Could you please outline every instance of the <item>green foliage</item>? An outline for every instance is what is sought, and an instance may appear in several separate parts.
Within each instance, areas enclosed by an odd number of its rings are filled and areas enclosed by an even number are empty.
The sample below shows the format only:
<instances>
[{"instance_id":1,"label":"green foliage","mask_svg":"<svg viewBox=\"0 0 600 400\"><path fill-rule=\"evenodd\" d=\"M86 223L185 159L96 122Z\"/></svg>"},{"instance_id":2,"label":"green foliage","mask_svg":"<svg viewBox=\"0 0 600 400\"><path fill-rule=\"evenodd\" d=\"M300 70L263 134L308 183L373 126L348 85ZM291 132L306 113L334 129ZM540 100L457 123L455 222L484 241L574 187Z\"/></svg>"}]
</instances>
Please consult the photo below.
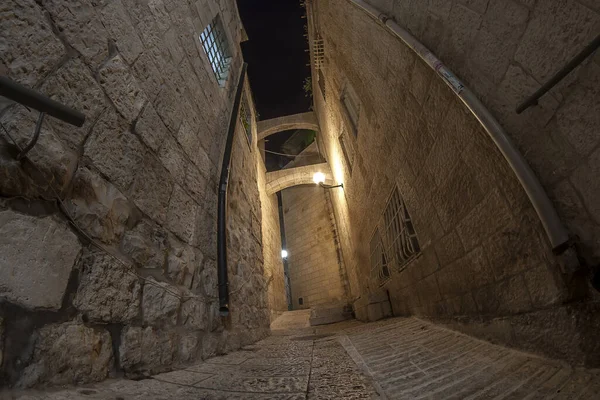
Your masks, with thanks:
<instances>
[{"instance_id":1,"label":"green foliage","mask_svg":"<svg viewBox=\"0 0 600 400\"><path fill-rule=\"evenodd\" d=\"M308 97L312 98L313 94L312 79L312 77L308 76L310 77L305 78L303 86L303 89L305 93L305 96Z\"/></svg>"}]
</instances>

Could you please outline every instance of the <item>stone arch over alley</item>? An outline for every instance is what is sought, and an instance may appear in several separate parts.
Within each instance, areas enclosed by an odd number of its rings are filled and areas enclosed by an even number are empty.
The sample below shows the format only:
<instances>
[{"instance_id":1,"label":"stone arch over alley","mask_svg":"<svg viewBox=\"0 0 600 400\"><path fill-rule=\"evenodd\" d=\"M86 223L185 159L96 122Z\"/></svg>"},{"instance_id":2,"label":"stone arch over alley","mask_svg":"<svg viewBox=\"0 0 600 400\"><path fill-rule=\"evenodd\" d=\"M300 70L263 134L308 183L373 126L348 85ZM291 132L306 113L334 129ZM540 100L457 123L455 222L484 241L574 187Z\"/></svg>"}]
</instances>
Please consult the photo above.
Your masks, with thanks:
<instances>
[{"instance_id":1,"label":"stone arch over alley","mask_svg":"<svg viewBox=\"0 0 600 400\"><path fill-rule=\"evenodd\" d=\"M258 122L258 139L260 140L279 132L295 129L307 129L319 132L319 126L314 111L304 113L284 116Z\"/></svg>"}]
</instances>

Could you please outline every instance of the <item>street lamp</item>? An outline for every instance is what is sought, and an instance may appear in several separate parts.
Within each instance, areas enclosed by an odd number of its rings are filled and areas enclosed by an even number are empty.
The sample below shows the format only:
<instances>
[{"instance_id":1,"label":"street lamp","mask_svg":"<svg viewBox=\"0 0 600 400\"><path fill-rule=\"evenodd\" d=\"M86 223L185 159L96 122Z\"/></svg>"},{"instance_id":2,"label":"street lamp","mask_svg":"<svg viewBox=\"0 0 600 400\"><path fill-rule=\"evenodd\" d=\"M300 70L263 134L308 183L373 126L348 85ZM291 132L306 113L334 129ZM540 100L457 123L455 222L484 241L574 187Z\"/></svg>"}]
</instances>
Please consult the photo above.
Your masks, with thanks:
<instances>
[{"instance_id":1,"label":"street lamp","mask_svg":"<svg viewBox=\"0 0 600 400\"><path fill-rule=\"evenodd\" d=\"M325 174L321 172L316 172L313 176L313 181L320 186L326 189L338 188L339 187L343 188L343 182L338 185L327 185L323 182L325 182Z\"/></svg>"},{"instance_id":2,"label":"street lamp","mask_svg":"<svg viewBox=\"0 0 600 400\"><path fill-rule=\"evenodd\" d=\"M281 256L284 260L285 259L288 257L288 253L287 250L283 249L281 251Z\"/></svg>"}]
</instances>

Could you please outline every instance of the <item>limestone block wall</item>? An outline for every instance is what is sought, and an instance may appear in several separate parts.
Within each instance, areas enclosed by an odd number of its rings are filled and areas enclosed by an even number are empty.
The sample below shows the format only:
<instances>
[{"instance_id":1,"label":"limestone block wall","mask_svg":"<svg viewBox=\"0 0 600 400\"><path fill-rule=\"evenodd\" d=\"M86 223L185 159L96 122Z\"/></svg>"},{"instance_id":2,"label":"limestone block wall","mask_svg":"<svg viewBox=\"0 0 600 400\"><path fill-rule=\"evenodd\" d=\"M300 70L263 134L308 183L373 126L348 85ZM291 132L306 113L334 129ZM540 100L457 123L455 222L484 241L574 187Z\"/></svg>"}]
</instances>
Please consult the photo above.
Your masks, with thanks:
<instances>
[{"instance_id":1,"label":"limestone block wall","mask_svg":"<svg viewBox=\"0 0 600 400\"><path fill-rule=\"evenodd\" d=\"M600 263L600 211L597 199L600 194L600 183L595 178L600 171L600 116L598 112L600 105L600 57L590 57L564 80L540 100L540 104L519 115L514 112L515 107L535 91L600 33L600 2L587 0L555 0L541 1L517 0L496 1L484 0L440 0L428 2L395 0L367 0L387 13L419 39L458 75L478 96L502 124L527 159L553 200L564 222L577 238L580 254L591 265Z\"/></svg>"},{"instance_id":2,"label":"limestone block wall","mask_svg":"<svg viewBox=\"0 0 600 400\"><path fill-rule=\"evenodd\" d=\"M396 186L411 216L420 246L419 256L399 270L394 268L382 287L389 292L394 315L417 315L433 319L472 334L579 364L600 365L600 350L595 337L598 293L590 286L588 277L563 274L559 259L553 255L535 211L506 162L480 125L444 83L399 40L362 11L345 0L321 0L308 2L309 34L323 37L325 49L324 70L313 73L315 107L322 134L317 138L326 155L336 181L344 183L344 190L331 192L344 260L347 266L352 298L376 292L381 282L372 278L369 243L393 190ZM521 28L523 35L510 42L522 61L507 63L505 71L484 99L503 98L504 106L491 108L513 136L547 188L562 187L556 203L565 220L587 221L581 227L570 226L574 234L583 228L579 250L584 263L594 259L596 223L587 212L584 191L575 192L577 178L593 171L594 144L586 145L586 152L571 160L571 146L559 127L576 128L575 141L593 137L598 96L593 96L597 60L586 63L572 79L549 97L561 96L548 119L543 119L545 104L518 117L510 113L519 99L536 87L531 78L533 65L552 60L546 71L560 66L578 42L584 44L596 26L595 11L573 1L528 2L528 6L511 2L404 2L378 1L377 7L391 7L398 22L412 30L415 23L423 23L415 33L478 91L484 69L474 69L475 78L463 73L476 65L472 58L487 62L482 56L470 56L487 30L497 30L519 19L509 20L498 8L513 6L527 14L519 27L510 27L509 39ZM343 100L349 91L355 91L359 106L356 136L343 134L352 130L351 119ZM425 38L436 32L431 21L438 21L445 30L432 40ZM479 47L497 55L498 51L493 43ZM595 190L591 180L587 180L585 191ZM545 31L555 40L540 41ZM566 47L555 52L556 40ZM444 3L449 11L439 18ZM562 111L572 108L577 117ZM538 80L550 73L539 71ZM552 17L551 9L563 17ZM339 136L345 137L345 151ZM354 158L345 156L351 148ZM487 66L501 67L498 61Z\"/></svg>"},{"instance_id":3,"label":"limestone block wall","mask_svg":"<svg viewBox=\"0 0 600 400\"><path fill-rule=\"evenodd\" d=\"M282 200L284 216L284 225L288 255L288 261L293 309L304 309L321 305L342 303L347 300L344 285L344 277L336 246L336 234L333 223L332 216L327 204L327 194L324 189L313 184L290 187L282 191ZM299 298L302 298L303 304L299 304Z\"/></svg>"},{"instance_id":4,"label":"limestone block wall","mask_svg":"<svg viewBox=\"0 0 600 400\"><path fill-rule=\"evenodd\" d=\"M281 249L282 249L278 202L276 194L268 194L266 191L266 167L261 156L257 158L258 170L258 184L259 188L265 189L260 191L262 215L262 244L265 276L267 280L267 289L269 305L272 321L284 312L288 310L288 307L285 290L285 279L283 263L281 256Z\"/></svg>"},{"instance_id":5,"label":"limestone block wall","mask_svg":"<svg viewBox=\"0 0 600 400\"><path fill-rule=\"evenodd\" d=\"M15 161L16 148L9 135L22 147L32 133L37 115L16 104L1 110L0 159L0 384L24 387L42 384L68 384L102 380L112 375L141 376L230 350L263 337L268 331L270 316L261 243L262 220L257 165L255 117L251 144L240 126L234 146L229 197L229 239L231 316L225 321L218 314L216 255L216 213L218 176L231 106L242 60L239 46L242 28L234 1L124 1L6 0L0 6L0 72L86 114L86 125L76 129L47 116L37 145L23 161ZM216 15L220 16L232 54L231 72L223 88L218 85L198 36Z\"/></svg>"}]
</instances>

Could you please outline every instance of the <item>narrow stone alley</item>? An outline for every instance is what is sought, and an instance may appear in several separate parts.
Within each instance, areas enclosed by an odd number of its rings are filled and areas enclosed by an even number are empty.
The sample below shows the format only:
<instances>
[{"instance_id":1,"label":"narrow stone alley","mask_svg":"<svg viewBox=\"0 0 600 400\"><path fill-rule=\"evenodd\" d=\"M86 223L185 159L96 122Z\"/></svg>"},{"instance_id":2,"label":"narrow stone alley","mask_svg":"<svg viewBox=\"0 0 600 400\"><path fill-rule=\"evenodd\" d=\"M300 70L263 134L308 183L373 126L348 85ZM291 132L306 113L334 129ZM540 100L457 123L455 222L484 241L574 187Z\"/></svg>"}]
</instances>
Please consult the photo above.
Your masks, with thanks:
<instances>
[{"instance_id":1,"label":"narrow stone alley","mask_svg":"<svg viewBox=\"0 0 600 400\"><path fill-rule=\"evenodd\" d=\"M64 400L87 399L119 400L218 399L534 399L594 399L600 397L600 371L574 369L557 362L487 343L416 318L395 318L367 324L352 320L330 325L311 327L309 323L310 310L286 312L272 324L272 335L256 344L243 347L240 351L217 357L170 372L159 374L143 380L110 380L98 384L47 392L30 391L6 393L4 398L18 400Z\"/></svg>"}]
</instances>

